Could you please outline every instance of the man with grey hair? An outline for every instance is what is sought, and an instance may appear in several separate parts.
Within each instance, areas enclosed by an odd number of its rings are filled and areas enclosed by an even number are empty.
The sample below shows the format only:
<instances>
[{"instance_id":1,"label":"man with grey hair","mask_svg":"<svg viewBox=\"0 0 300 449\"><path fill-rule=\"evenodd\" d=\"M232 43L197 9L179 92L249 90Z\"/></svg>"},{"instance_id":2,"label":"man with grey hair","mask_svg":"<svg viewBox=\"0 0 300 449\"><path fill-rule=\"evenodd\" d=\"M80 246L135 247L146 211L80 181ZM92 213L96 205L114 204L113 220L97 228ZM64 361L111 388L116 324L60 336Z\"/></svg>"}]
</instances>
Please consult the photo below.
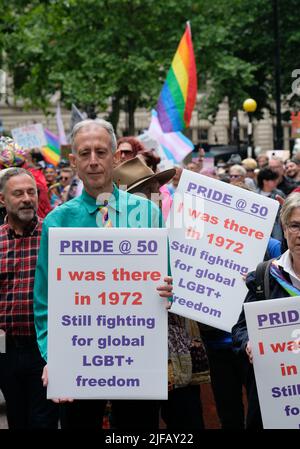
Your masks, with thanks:
<instances>
[{"instance_id":1,"label":"man with grey hair","mask_svg":"<svg viewBox=\"0 0 300 449\"><path fill-rule=\"evenodd\" d=\"M238 183L244 182L246 176L246 172L245 168L238 164L234 164L236 165L232 165L229 169L229 173L230 183L234 185Z\"/></svg>"},{"instance_id":2,"label":"man with grey hair","mask_svg":"<svg viewBox=\"0 0 300 449\"><path fill-rule=\"evenodd\" d=\"M247 187L253 190L255 189L255 185L253 180L245 175L247 175L246 169L241 165L237 164L236 164L229 168L229 172L230 184L235 185L239 185L240 183L244 183Z\"/></svg>"},{"instance_id":3,"label":"man with grey hair","mask_svg":"<svg viewBox=\"0 0 300 449\"><path fill-rule=\"evenodd\" d=\"M117 148L117 140L114 131L113 127L110 122L107 121L103 119L97 119L99 118L95 119L87 119L77 123L74 127L71 134L71 141L72 153L76 154L76 152L74 148L75 141L75 137L76 135L80 130L88 125L98 125L107 131L110 136L111 140L111 150L114 154Z\"/></svg>"},{"instance_id":4,"label":"man with grey hair","mask_svg":"<svg viewBox=\"0 0 300 449\"><path fill-rule=\"evenodd\" d=\"M0 228L0 250L1 264L0 287L0 328L5 336L5 342L0 349L0 388L3 393L6 403L8 425L10 429L39 429L44 428L53 429L57 428L58 420L57 406L46 399L46 390L42 383L41 377L45 363L39 352L36 337L33 314L33 294L34 276L41 233L42 221L36 214L38 206L38 200L36 183L31 173L22 168L7 168L0 173L0 202L5 208L7 213L4 224Z\"/></svg>"},{"instance_id":5,"label":"man with grey hair","mask_svg":"<svg viewBox=\"0 0 300 449\"><path fill-rule=\"evenodd\" d=\"M72 147L72 152L69 156L71 167L76 171L84 186L81 196L75 198L55 209L47 216L44 222L35 280L34 301L35 322L40 350L43 357L47 361L47 345L48 261L48 231L50 227L138 227L145 228L162 226L161 213L155 204L148 200L128 193L117 188L113 181L113 153L116 148L116 140L112 125L104 120L85 120L75 125L71 135ZM116 417L115 426L120 429L151 429L158 428L158 403L154 401L114 401L113 406ZM100 400L93 401L85 400L70 401L65 399L57 399L64 403L64 418L62 424L63 428L74 429L82 428L89 429L101 428L104 409L106 401ZM157 288L162 298L170 298L172 289L171 277L164 278L165 284ZM45 386L49 382L46 368L43 377ZM100 210L104 207L108 209L104 217Z\"/></svg>"}]
</instances>

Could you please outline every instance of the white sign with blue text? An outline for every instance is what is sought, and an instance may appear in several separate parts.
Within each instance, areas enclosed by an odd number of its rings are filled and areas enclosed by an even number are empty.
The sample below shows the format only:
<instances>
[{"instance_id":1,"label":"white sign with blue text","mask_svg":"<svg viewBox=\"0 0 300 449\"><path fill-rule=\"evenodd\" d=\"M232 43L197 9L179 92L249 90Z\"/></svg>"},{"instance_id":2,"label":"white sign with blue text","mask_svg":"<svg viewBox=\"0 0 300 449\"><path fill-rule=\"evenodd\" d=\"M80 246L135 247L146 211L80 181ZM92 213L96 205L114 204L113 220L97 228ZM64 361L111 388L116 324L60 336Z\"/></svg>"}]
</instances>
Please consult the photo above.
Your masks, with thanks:
<instances>
[{"instance_id":1,"label":"white sign with blue text","mask_svg":"<svg viewBox=\"0 0 300 449\"><path fill-rule=\"evenodd\" d=\"M12 129L11 133L13 138L21 147L29 149L37 148L41 148L47 145L47 143L42 124L33 124L21 127Z\"/></svg>"},{"instance_id":2,"label":"white sign with blue text","mask_svg":"<svg viewBox=\"0 0 300 449\"><path fill-rule=\"evenodd\" d=\"M264 429L300 429L300 296L270 300L248 303L244 304L249 340L253 354L253 362Z\"/></svg>"},{"instance_id":3,"label":"white sign with blue text","mask_svg":"<svg viewBox=\"0 0 300 449\"><path fill-rule=\"evenodd\" d=\"M174 301L171 312L229 332L238 319L247 290L243 277L248 272L254 269L263 259L279 205L278 202L255 193L184 169L174 198L168 220L170 247L171 269L174 281Z\"/></svg>"},{"instance_id":4,"label":"white sign with blue text","mask_svg":"<svg viewBox=\"0 0 300 449\"><path fill-rule=\"evenodd\" d=\"M47 394L48 398L59 397L113 399L167 399L167 312L164 299L160 298L156 288L163 284L168 271L167 229L70 228L49 228L49 265L48 366L49 382Z\"/></svg>"}]
</instances>

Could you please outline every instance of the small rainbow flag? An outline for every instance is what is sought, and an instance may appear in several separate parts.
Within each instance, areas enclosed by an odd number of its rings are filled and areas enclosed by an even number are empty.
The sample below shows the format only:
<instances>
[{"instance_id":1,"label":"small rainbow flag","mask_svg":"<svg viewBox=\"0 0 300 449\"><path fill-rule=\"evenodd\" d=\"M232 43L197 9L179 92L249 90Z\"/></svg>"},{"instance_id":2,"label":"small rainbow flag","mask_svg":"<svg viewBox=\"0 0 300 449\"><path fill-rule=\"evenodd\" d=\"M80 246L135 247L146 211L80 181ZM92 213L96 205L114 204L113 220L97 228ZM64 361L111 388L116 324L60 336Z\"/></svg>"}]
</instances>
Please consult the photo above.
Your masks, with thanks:
<instances>
[{"instance_id":1,"label":"small rainbow flag","mask_svg":"<svg viewBox=\"0 0 300 449\"><path fill-rule=\"evenodd\" d=\"M55 166L59 165L60 159L60 152L59 137L55 135L46 128L44 128L44 133L46 138L47 144L47 145L41 148L41 151L44 158L46 162L52 164Z\"/></svg>"},{"instance_id":2,"label":"small rainbow flag","mask_svg":"<svg viewBox=\"0 0 300 449\"><path fill-rule=\"evenodd\" d=\"M157 107L157 111L162 130L166 133L180 131L189 126L196 99L197 89L197 76L195 60L192 41L191 30L189 22L187 22L185 33L182 37L174 57L158 100Z\"/></svg>"}]
</instances>

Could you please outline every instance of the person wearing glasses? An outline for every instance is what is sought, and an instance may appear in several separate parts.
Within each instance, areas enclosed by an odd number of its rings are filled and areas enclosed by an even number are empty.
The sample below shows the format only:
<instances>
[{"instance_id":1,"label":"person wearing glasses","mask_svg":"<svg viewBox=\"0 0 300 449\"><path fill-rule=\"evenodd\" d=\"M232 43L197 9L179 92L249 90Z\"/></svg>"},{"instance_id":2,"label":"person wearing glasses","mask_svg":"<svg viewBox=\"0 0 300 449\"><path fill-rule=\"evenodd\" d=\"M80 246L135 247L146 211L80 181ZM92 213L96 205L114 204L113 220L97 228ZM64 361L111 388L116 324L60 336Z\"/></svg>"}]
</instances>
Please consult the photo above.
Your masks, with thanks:
<instances>
[{"instance_id":1,"label":"person wearing glasses","mask_svg":"<svg viewBox=\"0 0 300 449\"><path fill-rule=\"evenodd\" d=\"M255 185L252 179L248 178L247 175L246 169L242 166L237 164L233 165L229 168L229 180L230 184L235 185L239 185L240 183L244 183L247 187L253 190L255 189Z\"/></svg>"},{"instance_id":2,"label":"person wearing glasses","mask_svg":"<svg viewBox=\"0 0 300 449\"><path fill-rule=\"evenodd\" d=\"M59 182L62 190L66 187L70 185L73 175L73 170L69 167L64 167L66 168L62 168L60 172Z\"/></svg>"},{"instance_id":3,"label":"person wearing glasses","mask_svg":"<svg viewBox=\"0 0 300 449\"><path fill-rule=\"evenodd\" d=\"M257 162L252 158L247 158L242 160L242 165L246 170L246 177L252 179L255 186L256 186L257 182L256 180L257 176Z\"/></svg>"},{"instance_id":4,"label":"person wearing glasses","mask_svg":"<svg viewBox=\"0 0 300 449\"><path fill-rule=\"evenodd\" d=\"M69 167L65 167L60 170L59 182L52 184L49 188L48 193L50 201L52 208L54 208L66 201L66 197L73 177L73 170Z\"/></svg>"},{"instance_id":5,"label":"person wearing glasses","mask_svg":"<svg viewBox=\"0 0 300 449\"><path fill-rule=\"evenodd\" d=\"M74 175L73 170L69 167L65 167L61 169L59 179L59 187L58 187L60 194L60 200L62 204L66 201L69 189Z\"/></svg>"},{"instance_id":6,"label":"person wearing glasses","mask_svg":"<svg viewBox=\"0 0 300 449\"><path fill-rule=\"evenodd\" d=\"M269 274L270 294L268 299L273 299L291 296L291 291L293 296L300 296L300 192L290 194L283 204L280 214L282 225L288 248L279 258L273 260L269 268ZM248 414L246 423L246 427L250 429L258 429L262 428L262 423L253 368L253 355L250 341L249 340L244 311L243 309L239 318L232 330L233 345L239 356L244 359L244 363L246 379L246 385L248 400ZM255 271L248 273L246 280L246 284L249 290L244 302L251 302L263 299L257 295L257 287Z\"/></svg>"},{"instance_id":7,"label":"person wearing glasses","mask_svg":"<svg viewBox=\"0 0 300 449\"><path fill-rule=\"evenodd\" d=\"M144 145L136 138L132 136L127 136L118 139L117 144L117 149L114 155L114 167L128 160L132 159L145 151Z\"/></svg>"}]
</instances>

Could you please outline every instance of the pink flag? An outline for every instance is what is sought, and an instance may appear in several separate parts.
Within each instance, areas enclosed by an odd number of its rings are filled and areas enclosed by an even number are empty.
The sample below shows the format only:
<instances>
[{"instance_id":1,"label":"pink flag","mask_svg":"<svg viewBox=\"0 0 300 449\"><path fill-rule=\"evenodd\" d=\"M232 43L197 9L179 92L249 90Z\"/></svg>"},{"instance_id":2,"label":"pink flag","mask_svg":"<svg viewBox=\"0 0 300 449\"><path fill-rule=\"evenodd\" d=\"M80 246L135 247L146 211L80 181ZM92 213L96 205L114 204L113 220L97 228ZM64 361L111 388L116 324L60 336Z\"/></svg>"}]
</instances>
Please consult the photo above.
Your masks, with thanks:
<instances>
[{"instance_id":1,"label":"pink flag","mask_svg":"<svg viewBox=\"0 0 300 449\"><path fill-rule=\"evenodd\" d=\"M176 163L180 163L189 153L193 151L194 147L193 143L183 134L179 130L178 132L164 133L160 125L156 111L152 109L152 116L150 125L148 131L149 135L156 139L161 146L168 159L172 160Z\"/></svg>"}]
</instances>

